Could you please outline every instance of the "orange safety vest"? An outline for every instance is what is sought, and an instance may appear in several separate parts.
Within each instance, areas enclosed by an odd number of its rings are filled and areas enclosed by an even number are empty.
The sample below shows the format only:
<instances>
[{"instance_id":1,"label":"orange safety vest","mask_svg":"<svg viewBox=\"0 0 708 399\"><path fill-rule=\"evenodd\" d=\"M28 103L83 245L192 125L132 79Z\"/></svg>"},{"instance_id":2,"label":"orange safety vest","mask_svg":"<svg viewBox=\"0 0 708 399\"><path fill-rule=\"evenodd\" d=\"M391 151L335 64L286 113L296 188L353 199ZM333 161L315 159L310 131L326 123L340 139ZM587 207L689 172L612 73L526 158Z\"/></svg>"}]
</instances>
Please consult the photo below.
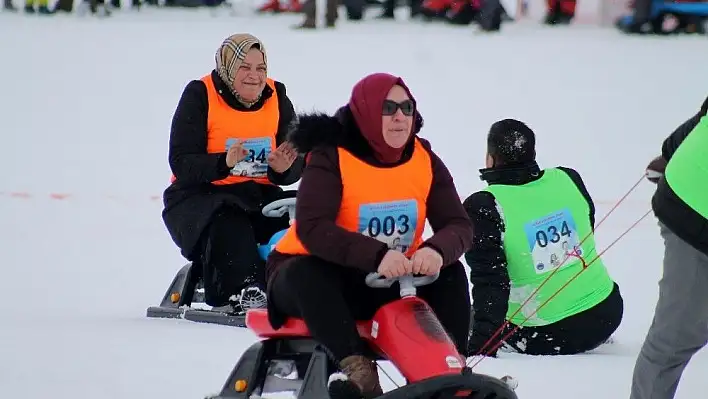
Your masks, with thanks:
<instances>
[{"instance_id":1,"label":"orange safety vest","mask_svg":"<svg viewBox=\"0 0 708 399\"><path fill-rule=\"evenodd\" d=\"M338 148L340 172L343 190L338 215L335 222L339 227L351 232L356 232L376 239L387 244L390 249L398 250L410 257L423 242L422 236L425 225L427 210L426 202L432 183L432 168L430 156L419 140L415 138L415 145L412 158L404 164L390 168L375 167L360 160L343 148ZM310 254L296 235L296 222L294 222L273 250L283 254L304 255Z\"/></svg>"},{"instance_id":2,"label":"orange safety vest","mask_svg":"<svg viewBox=\"0 0 708 399\"><path fill-rule=\"evenodd\" d=\"M263 184L272 184L267 177L267 157L276 147L276 137L279 121L279 112L278 97L273 79L267 79L266 83L273 91L273 95L266 101L260 110L249 112L238 111L229 106L219 94L210 75L206 75L201 80L206 84L208 101L207 142L207 153L221 153L226 151L237 139L244 144L244 148L250 152L247 158L236 164L227 178L211 182L215 185L223 185L253 181ZM175 181L176 177L172 175L171 182Z\"/></svg>"}]
</instances>

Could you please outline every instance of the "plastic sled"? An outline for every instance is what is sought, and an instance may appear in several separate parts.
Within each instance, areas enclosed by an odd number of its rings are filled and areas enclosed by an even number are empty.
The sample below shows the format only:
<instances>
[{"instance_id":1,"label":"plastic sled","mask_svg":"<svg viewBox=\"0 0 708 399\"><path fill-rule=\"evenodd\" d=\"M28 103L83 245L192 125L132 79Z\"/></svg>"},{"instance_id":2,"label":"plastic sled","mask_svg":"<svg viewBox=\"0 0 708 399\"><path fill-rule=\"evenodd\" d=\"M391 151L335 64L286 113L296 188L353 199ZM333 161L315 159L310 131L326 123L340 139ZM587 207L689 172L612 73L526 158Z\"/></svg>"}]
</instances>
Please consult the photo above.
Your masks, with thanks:
<instances>
[{"instance_id":1,"label":"plastic sled","mask_svg":"<svg viewBox=\"0 0 708 399\"><path fill-rule=\"evenodd\" d=\"M703 31L707 31L706 21L708 18L708 1L698 2L681 2L658 0L652 0L651 10L648 29L641 33L664 34L669 34L676 33L676 29L667 29L664 24L667 18L671 16L692 16L702 18ZM634 20L633 15L627 15L619 19L616 24L620 28L631 25Z\"/></svg>"},{"instance_id":2,"label":"plastic sled","mask_svg":"<svg viewBox=\"0 0 708 399\"><path fill-rule=\"evenodd\" d=\"M184 319L196 322L209 323L240 327L246 327L244 315L236 315L203 309L191 308L193 303L203 302L203 283L199 273L193 271L194 263L188 263L179 270L164 295L159 305L149 307L146 312L148 318L161 318ZM262 214L267 217L280 217L288 213L291 223L295 216L296 191L285 191L280 198L268 204L262 208ZM259 245L258 250L260 256L264 261L272 249L287 231L281 230L273 235L267 244Z\"/></svg>"},{"instance_id":3,"label":"plastic sled","mask_svg":"<svg viewBox=\"0 0 708 399\"><path fill-rule=\"evenodd\" d=\"M358 332L370 348L372 358L391 361L406 379L407 384L383 394L379 399L517 399L513 385L495 377L474 373L465 363L465 358L458 353L453 343L426 302L416 296L416 286L432 283L438 276L413 277L409 276L389 280L381 279L375 272L366 277L366 283L372 287L389 287L398 280L402 297L381 307L371 320L357 322ZM274 330L269 323L266 309L247 311L246 324L261 340L246 350L227 379L220 393L206 399L247 398L268 397L277 393L277 398L290 397L300 399L331 399L328 389L328 377L338 370L323 348L312 339L304 322L290 317L282 328Z\"/></svg>"}]
</instances>

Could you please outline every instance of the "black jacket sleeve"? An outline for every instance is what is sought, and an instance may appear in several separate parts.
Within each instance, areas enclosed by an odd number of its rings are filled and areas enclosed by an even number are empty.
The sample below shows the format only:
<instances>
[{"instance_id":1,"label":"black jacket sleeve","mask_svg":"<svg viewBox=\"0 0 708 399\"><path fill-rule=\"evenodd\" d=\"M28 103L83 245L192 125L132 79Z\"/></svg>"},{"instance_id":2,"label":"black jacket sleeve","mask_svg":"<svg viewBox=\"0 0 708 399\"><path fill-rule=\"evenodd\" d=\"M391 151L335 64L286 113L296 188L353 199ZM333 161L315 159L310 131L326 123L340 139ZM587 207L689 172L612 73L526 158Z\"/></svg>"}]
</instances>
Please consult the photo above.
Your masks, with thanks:
<instances>
[{"instance_id":1,"label":"black jacket sleeve","mask_svg":"<svg viewBox=\"0 0 708 399\"><path fill-rule=\"evenodd\" d=\"M701 111L683 123L665 140L662 146L662 157L668 162L683 141L698 124L701 118L705 113Z\"/></svg>"},{"instance_id":2,"label":"black jacket sleeve","mask_svg":"<svg viewBox=\"0 0 708 399\"><path fill-rule=\"evenodd\" d=\"M595 227L595 213L596 211L594 203L579 173L575 170L571 168L563 167L557 167L561 170L566 173L575 184L580 192L587 202L589 206L589 216L590 224L594 233Z\"/></svg>"},{"instance_id":3,"label":"black jacket sleeve","mask_svg":"<svg viewBox=\"0 0 708 399\"><path fill-rule=\"evenodd\" d=\"M207 153L207 136L208 98L205 84L200 81L191 81L185 88L180 99L172 120L169 145L169 163L173 174L182 185L189 185L205 183L226 178L230 172L226 162L226 153Z\"/></svg>"},{"instance_id":4,"label":"black jacket sleeve","mask_svg":"<svg viewBox=\"0 0 708 399\"><path fill-rule=\"evenodd\" d=\"M278 96L279 108L279 118L278 131L276 135L276 147L285 142L289 132L294 130L297 126L297 119L292 102L287 96L285 84L275 81L275 88ZM300 155L293 163L289 169L283 173L277 173L269 167L267 172L269 180L276 185L292 185L300 179L304 165L304 155Z\"/></svg>"},{"instance_id":5,"label":"black jacket sleeve","mask_svg":"<svg viewBox=\"0 0 708 399\"><path fill-rule=\"evenodd\" d=\"M504 252L503 241L504 224L493 195L485 190L473 194L464 201L463 205L474 227L472 249L465 254L465 259L470 269L470 280L472 287L473 311L474 309L472 332L469 344L469 355L475 355L505 322L510 292L510 282L507 267L507 260ZM495 346L501 336L497 336L493 342L485 348L485 352Z\"/></svg>"}]
</instances>

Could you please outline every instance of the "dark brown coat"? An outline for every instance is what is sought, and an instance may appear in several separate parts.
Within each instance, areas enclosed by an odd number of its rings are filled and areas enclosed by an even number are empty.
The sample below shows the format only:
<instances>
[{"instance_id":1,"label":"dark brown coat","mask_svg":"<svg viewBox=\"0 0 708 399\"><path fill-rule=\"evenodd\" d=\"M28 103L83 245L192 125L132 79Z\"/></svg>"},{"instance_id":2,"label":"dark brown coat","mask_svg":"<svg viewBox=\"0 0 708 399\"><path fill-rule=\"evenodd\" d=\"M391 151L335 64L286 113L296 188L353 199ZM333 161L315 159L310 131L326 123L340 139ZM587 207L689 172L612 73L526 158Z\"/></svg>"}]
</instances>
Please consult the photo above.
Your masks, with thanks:
<instances>
[{"instance_id":1,"label":"dark brown coat","mask_svg":"<svg viewBox=\"0 0 708 399\"><path fill-rule=\"evenodd\" d=\"M388 249L387 245L367 236L345 230L335 224L341 201L342 187L337 147L345 148L364 162L381 167L391 167L407 162L411 157L413 150L413 140L409 143L400 162L392 165L383 165L377 161L371 149L356 125L349 109L346 105L333 116L321 114L299 115L299 127L291 133L289 139L301 152L309 152L308 159L299 188L296 215L297 236L312 255L342 266L356 268L364 272L374 272ZM450 173L440 158L434 153L426 140L420 139L430 155L433 172L433 180L427 203L427 219L435 233L422 245L433 248L442 254L444 265L451 264L459 259L471 246L473 232L471 223L462 205ZM273 251L267 262L268 281L292 256ZM422 124L422 118L417 114L414 130L417 134Z\"/></svg>"}]
</instances>

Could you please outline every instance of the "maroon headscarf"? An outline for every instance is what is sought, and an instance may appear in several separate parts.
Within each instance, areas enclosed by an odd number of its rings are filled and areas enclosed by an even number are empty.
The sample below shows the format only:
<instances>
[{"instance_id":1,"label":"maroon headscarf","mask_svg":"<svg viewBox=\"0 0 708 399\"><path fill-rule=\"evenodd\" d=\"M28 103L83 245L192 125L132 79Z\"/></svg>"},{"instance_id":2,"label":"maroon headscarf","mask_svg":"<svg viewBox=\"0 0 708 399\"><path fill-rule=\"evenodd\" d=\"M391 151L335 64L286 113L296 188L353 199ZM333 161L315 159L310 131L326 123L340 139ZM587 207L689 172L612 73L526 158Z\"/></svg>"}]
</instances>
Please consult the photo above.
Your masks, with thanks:
<instances>
[{"instance_id":1,"label":"maroon headscarf","mask_svg":"<svg viewBox=\"0 0 708 399\"><path fill-rule=\"evenodd\" d=\"M402 86L416 106L416 102L409 89L401 78L384 73L374 73L363 78L353 88L349 103L349 107L362 134L369 143L377 160L383 163L394 163L399 161L406 146L399 148L393 148L385 142L382 131L382 113L383 103L392 87L396 85ZM413 137L414 126L412 124L409 142Z\"/></svg>"}]
</instances>

